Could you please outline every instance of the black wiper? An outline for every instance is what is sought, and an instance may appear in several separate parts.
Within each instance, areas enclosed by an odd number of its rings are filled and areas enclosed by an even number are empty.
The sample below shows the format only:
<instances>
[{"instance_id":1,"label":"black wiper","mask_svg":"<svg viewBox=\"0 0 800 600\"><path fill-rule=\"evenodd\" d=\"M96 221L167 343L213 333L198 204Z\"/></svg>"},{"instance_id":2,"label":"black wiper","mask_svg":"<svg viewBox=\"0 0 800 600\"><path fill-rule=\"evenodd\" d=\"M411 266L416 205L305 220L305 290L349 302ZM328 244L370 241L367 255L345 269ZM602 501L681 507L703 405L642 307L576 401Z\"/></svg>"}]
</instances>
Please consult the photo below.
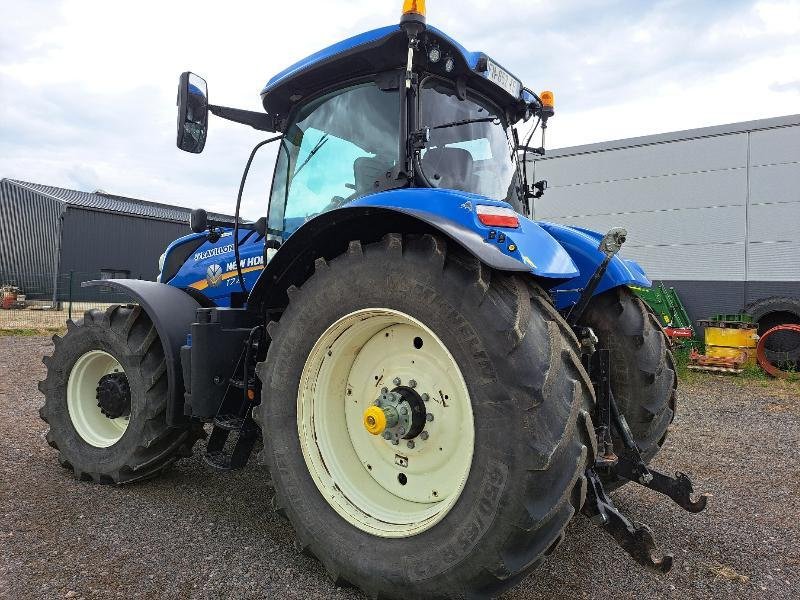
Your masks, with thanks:
<instances>
[{"instance_id":1,"label":"black wiper","mask_svg":"<svg viewBox=\"0 0 800 600\"><path fill-rule=\"evenodd\" d=\"M313 157L325 144L328 140L329 134L325 133L320 139L317 143L312 149L309 154L300 166L295 170L294 177L296 177L299 173L309 162Z\"/></svg>"},{"instance_id":2,"label":"black wiper","mask_svg":"<svg viewBox=\"0 0 800 600\"><path fill-rule=\"evenodd\" d=\"M451 122L446 124L438 125L430 127L430 129L440 129L453 127L463 125L475 123L488 122L492 122L497 121L499 125L500 119L496 116L489 116L487 117L475 118Z\"/></svg>"}]
</instances>

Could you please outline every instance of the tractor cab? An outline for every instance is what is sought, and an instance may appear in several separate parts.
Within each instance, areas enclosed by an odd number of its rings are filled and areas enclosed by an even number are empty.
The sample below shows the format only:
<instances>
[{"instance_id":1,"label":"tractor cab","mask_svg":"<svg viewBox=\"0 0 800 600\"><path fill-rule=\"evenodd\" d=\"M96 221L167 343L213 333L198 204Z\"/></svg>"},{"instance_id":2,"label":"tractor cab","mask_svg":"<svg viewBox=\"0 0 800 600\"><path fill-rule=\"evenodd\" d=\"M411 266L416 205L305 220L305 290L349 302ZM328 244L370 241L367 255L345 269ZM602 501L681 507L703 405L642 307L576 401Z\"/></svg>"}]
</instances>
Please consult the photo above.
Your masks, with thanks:
<instances>
[{"instance_id":1,"label":"tractor cab","mask_svg":"<svg viewBox=\"0 0 800 600\"><path fill-rule=\"evenodd\" d=\"M294 65L271 79L262 92L263 105L284 132L271 193L269 219L270 227L290 235L307 217L341 206L357 198L383 190L406 187L444 188L466 192L509 203L521 213L524 193L512 125L541 109L535 97L524 89L520 81L484 54L469 52L444 33L432 27L410 29L402 24L363 33L326 49Z\"/></svg>"},{"instance_id":2,"label":"tractor cab","mask_svg":"<svg viewBox=\"0 0 800 600\"><path fill-rule=\"evenodd\" d=\"M537 116L545 123L552 114L552 93L546 92L547 103L523 86L520 80L483 52L470 52L445 33L427 24L413 2L398 25L386 26L343 40L296 63L270 79L260 94L266 115L211 105L208 110L181 110L182 115L210 113L280 134L278 158L270 194L268 221L270 233L283 241L313 217L377 192L403 188L432 188L460 191L505 203L516 212L527 214L525 206L531 194L517 157L521 147L514 124ZM179 147L194 153L204 146L207 124L188 118L179 124ZM194 90L206 88L201 78L187 72L181 82L190 86L179 95L188 100L206 98Z\"/></svg>"}]
</instances>

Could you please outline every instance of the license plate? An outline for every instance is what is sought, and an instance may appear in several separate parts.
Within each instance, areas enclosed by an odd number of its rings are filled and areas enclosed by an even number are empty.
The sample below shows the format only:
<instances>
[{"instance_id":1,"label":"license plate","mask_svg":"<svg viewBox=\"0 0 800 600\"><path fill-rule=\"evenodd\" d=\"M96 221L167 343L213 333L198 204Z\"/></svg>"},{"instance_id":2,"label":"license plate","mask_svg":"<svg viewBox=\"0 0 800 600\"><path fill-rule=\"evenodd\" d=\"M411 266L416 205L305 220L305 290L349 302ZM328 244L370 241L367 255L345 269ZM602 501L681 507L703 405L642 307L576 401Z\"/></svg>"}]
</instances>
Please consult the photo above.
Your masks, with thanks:
<instances>
[{"instance_id":1,"label":"license plate","mask_svg":"<svg viewBox=\"0 0 800 600\"><path fill-rule=\"evenodd\" d=\"M511 74L491 60L487 60L487 72L486 77L491 81L516 98L520 98L521 88L521 83Z\"/></svg>"}]
</instances>

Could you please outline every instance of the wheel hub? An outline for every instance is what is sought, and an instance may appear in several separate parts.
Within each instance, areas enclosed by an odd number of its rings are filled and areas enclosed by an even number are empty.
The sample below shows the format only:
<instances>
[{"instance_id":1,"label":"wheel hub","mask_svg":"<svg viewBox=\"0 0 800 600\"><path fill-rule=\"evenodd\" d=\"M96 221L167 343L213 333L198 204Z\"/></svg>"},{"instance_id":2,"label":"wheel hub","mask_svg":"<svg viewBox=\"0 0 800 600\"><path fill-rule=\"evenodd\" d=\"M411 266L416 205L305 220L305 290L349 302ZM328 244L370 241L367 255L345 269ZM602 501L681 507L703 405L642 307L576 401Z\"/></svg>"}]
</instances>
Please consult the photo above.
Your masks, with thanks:
<instances>
[{"instance_id":1,"label":"wheel hub","mask_svg":"<svg viewBox=\"0 0 800 600\"><path fill-rule=\"evenodd\" d=\"M110 373L101 377L98 383L96 396L97 404L103 415L110 419L115 419L124 416L130 415L131 403L131 396L130 389L127 377L124 373Z\"/></svg>"},{"instance_id":2,"label":"wheel hub","mask_svg":"<svg viewBox=\"0 0 800 600\"><path fill-rule=\"evenodd\" d=\"M364 425L366 430L373 435L380 435L394 445L399 445L401 439L411 440L422 434L426 421L426 412L424 399L412 388L408 386L399 386L390 391L385 386L372 406L368 407L364 412Z\"/></svg>"}]
</instances>

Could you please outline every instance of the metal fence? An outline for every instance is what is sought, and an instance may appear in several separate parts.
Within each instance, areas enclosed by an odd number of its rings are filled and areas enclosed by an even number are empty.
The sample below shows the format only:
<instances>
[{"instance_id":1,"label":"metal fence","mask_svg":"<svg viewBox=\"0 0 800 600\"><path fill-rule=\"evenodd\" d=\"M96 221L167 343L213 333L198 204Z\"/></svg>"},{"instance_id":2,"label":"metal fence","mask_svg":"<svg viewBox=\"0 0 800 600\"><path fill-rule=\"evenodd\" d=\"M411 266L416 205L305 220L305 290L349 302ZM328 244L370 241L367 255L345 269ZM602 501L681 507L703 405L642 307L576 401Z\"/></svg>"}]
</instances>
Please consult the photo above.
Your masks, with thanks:
<instances>
[{"instance_id":1,"label":"metal fence","mask_svg":"<svg viewBox=\"0 0 800 600\"><path fill-rule=\"evenodd\" d=\"M12 274L0 272L0 330L10 332L22 332L56 330L64 328L68 319L77 320L83 317L85 311L93 308L104 309L113 304L123 304L131 302L130 298L103 286L81 287L82 282L102 279L101 274L97 272L82 272L72 271L56 276L52 274L34 273Z\"/></svg>"}]
</instances>

